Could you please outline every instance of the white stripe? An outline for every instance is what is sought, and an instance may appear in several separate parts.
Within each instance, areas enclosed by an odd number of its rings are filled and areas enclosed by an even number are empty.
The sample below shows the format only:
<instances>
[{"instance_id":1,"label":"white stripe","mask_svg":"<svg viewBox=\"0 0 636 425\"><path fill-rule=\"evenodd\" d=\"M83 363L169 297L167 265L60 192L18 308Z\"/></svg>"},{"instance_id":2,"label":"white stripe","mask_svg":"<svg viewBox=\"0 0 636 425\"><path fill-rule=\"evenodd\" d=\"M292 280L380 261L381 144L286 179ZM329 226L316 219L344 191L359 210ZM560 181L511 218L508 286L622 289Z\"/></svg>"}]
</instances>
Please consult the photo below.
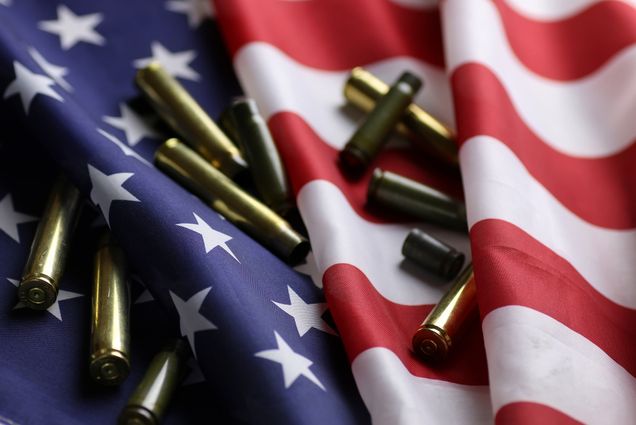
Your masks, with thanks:
<instances>
[{"instance_id":1,"label":"white stripe","mask_svg":"<svg viewBox=\"0 0 636 425\"><path fill-rule=\"evenodd\" d=\"M347 263L361 270L380 294L392 302L407 305L436 304L449 286L432 275L422 272L408 263L402 264L401 246L413 224L378 224L369 222L361 218L353 209L337 186L325 180L315 180L306 184L300 191L297 199L299 208L309 233L313 251L318 269L321 273L334 264ZM469 260L469 240L465 235L428 225L416 225L467 254Z\"/></svg>"},{"instance_id":2,"label":"white stripe","mask_svg":"<svg viewBox=\"0 0 636 425\"><path fill-rule=\"evenodd\" d=\"M272 45L262 42L252 42L241 48L235 56L234 64L237 75L245 92L256 100L263 116L268 119L277 112L285 111L298 113L310 127L327 143L337 149L341 149L359 124L342 110L346 102L342 93L349 71L326 71L308 67L297 62ZM370 64L365 67L380 78L390 83L397 78L403 70L411 70L423 79L424 84L415 100L432 114L443 121L452 124L452 110L449 87L444 72L425 63L411 58L401 57Z\"/></svg>"},{"instance_id":3,"label":"white stripe","mask_svg":"<svg viewBox=\"0 0 636 425\"><path fill-rule=\"evenodd\" d=\"M583 79L571 82L552 81L532 73L520 63L508 43L500 18L493 3L484 0L462 1L451 0L443 4L444 32L448 66L451 71L468 62L477 62L483 64L496 74L506 89L517 111L524 121L543 141L560 151L573 156L590 157L610 155L627 147L636 136L636 121L632 117L636 103L636 46L623 50L602 67Z\"/></svg>"},{"instance_id":4,"label":"white stripe","mask_svg":"<svg viewBox=\"0 0 636 425\"><path fill-rule=\"evenodd\" d=\"M495 412L507 404L515 402L534 402L550 406L582 422L590 424L622 424L633 423L636 416L636 379L593 343L552 318L529 308L518 306L507 306L490 312L483 321L483 331L487 354L492 403Z\"/></svg>"},{"instance_id":5,"label":"white stripe","mask_svg":"<svg viewBox=\"0 0 636 425\"><path fill-rule=\"evenodd\" d=\"M477 136L467 141L459 152L465 189L469 226L486 219L499 219L512 223L566 260L596 289L605 296L616 303L627 307L636 308L636 286L633 281L636 274L636 262L630 254L636 252L636 230L612 230L593 225L583 220L562 205L557 199L529 174L527 170L510 149L498 140L487 136Z\"/></svg>"},{"instance_id":6,"label":"white stripe","mask_svg":"<svg viewBox=\"0 0 636 425\"><path fill-rule=\"evenodd\" d=\"M418 377L411 374L392 351L384 348L371 348L358 355L352 363L352 371L361 395L371 415L373 424L377 425L426 424L491 424L493 421L488 386L472 386L456 384L439 380Z\"/></svg>"},{"instance_id":7,"label":"white stripe","mask_svg":"<svg viewBox=\"0 0 636 425\"><path fill-rule=\"evenodd\" d=\"M603 2L599 0L510 0L504 0L519 13L525 15L529 18L537 20L559 20L566 19L585 10L590 7ZM636 5L636 1L632 0L615 0L622 1L627 4L632 6Z\"/></svg>"}]
</instances>

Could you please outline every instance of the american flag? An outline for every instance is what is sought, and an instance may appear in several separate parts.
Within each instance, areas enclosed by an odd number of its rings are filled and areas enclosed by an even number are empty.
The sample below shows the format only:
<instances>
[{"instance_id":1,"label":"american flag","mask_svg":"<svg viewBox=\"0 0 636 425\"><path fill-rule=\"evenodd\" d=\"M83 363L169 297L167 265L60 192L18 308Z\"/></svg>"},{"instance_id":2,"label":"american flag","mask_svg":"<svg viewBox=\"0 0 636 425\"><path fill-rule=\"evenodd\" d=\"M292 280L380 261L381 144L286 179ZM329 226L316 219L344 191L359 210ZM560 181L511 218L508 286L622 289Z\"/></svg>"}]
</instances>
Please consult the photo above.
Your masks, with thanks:
<instances>
[{"instance_id":1,"label":"american flag","mask_svg":"<svg viewBox=\"0 0 636 425\"><path fill-rule=\"evenodd\" d=\"M0 317L0 423L112 423L163 339L173 334L186 337L196 358L167 421L171 423L469 423L631 423L636 416L633 353L629 348L636 297L632 284L635 220L631 179L633 76L634 9L630 2L579 0L546 1L424 0L186 0L109 2L0 0L0 119L3 131L0 164L0 274L4 279ZM307 263L294 271L150 165L153 153L165 135L140 106L132 82L135 69L153 59L160 61L214 117L240 91L254 98L268 123L283 158L314 250ZM407 68L425 79L416 103L458 131L462 176L395 137L373 164L421 181L467 201L470 237L364 207L369 173L356 182L343 177L336 158L363 115L345 105L342 90L350 68L361 65L389 83ZM133 283L133 372L122 387L112 392L87 385L88 319L92 250L101 215L125 250L137 277ZM449 286L401 261L400 246L412 226L422 228L466 253L474 261L481 323L472 323L446 364L434 366L419 361L410 349L411 334ZM51 180L62 169L95 207L80 224L58 303L41 315L15 308L15 290Z\"/></svg>"}]
</instances>

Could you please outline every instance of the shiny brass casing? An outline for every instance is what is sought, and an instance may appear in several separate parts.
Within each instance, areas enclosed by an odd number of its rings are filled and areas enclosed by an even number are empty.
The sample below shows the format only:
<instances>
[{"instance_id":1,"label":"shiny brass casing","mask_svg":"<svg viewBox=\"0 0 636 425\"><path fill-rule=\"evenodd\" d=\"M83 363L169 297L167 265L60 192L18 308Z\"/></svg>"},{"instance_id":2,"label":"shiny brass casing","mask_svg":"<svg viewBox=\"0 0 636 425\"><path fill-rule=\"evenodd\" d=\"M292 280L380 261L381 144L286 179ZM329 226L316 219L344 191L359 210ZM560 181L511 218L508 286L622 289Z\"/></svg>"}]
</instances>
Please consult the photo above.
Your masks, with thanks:
<instances>
[{"instance_id":1,"label":"shiny brass casing","mask_svg":"<svg viewBox=\"0 0 636 425\"><path fill-rule=\"evenodd\" d=\"M93 380L103 385L119 385L128 375L130 370L129 353L130 342L129 329L129 314L130 302L126 263L123 251L112 240L108 233L100 241L100 245L95 257L93 281L90 356L90 374Z\"/></svg>"},{"instance_id":2,"label":"shiny brass casing","mask_svg":"<svg viewBox=\"0 0 636 425\"><path fill-rule=\"evenodd\" d=\"M185 364L188 356L188 346L183 340L176 340L165 347L153 358L144 376L125 406L118 419L119 425L155 425L159 424L174 394L187 371Z\"/></svg>"},{"instance_id":3,"label":"shiny brass casing","mask_svg":"<svg viewBox=\"0 0 636 425\"><path fill-rule=\"evenodd\" d=\"M367 202L371 205L376 205L409 215L417 219L438 224L455 230L468 231L465 207L463 203L448 196L428 186L391 172L375 169L367 191Z\"/></svg>"},{"instance_id":4,"label":"shiny brass casing","mask_svg":"<svg viewBox=\"0 0 636 425\"><path fill-rule=\"evenodd\" d=\"M413 350L425 360L440 361L446 358L463 326L469 317L475 310L477 306L476 291L472 264L469 264L459 276L449 290L428 315L416 332L412 340Z\"/></svg>"},{"instance_id":5,"label":"shiny brass casing","mask_svg":"<svg viewBox=\"0 0 636 425\"><path fill-rule=\"evenodd\" d=\"M402 247L402 254L408 259L435 274L447 280L456 277L461 268L464 263L465 258L464 254L460 252L453 247L427 233L417 229L412 229L405 240Z\"/></svg>"},{"instance_id":6,"label":"shiny brass casing","mask_svg":"<svg viewBox=\"0 0 636 425\"><path fill-rule=\"evenodd\" d=\"M351 137L339 155L340 162L348 171L358 174L363 171L379 151L389 135L393 131L403 115L405 110L413 102L413 97L422 84L419 78L408 72L404 72L399 78L389 89L386 94L378 98L373 107L363 122Z\"/></svg>"},{"instance_id":7,"label":"shiny brass casing","mask_svg":"<svg viewBox=\"0 0 636 425\"><path fill-rule=\"evenodd\" d=\"M59 281L62 276L70 246L72 235L81 207L82 200L79 192L65 177L60 176L54 185L50 194L43 214L38 226L18 289L18 297L28 308L39 310L47 309L55 302L59 289Z\"/></svg>"},{"instance_id":8,"label":"shiny brass casing","mask_svg":"<svg viewBox=\"0 0 636 425\"><path fill-rule=\"evenodd\" d=\"M290 224L263 204L244 191L226 176L210 165L193 151L178 140L173 138L161 145L155 155L155 162L158 167L205 201L214 209L240 228L270 249L281 258L291 264L297 264L305 258L309 250L309 244L307 240L293 229Z\"/></svg>"},{"instance_id":9,"label":"shiny brass casing","mask_svg":"<svg viewBox=\"0 0 636 425\"><path fill-rule=\"evenodd\" d=\"M160 63L154 62L137 71L136 82L157 112L176 132L180 134L189 145L214 166L230 177L234 176L247 168L247 164L237 148L219 128L209 116L190 95L180 83L161 67Z\"/></svg>"},{"instance_id":10,"label":"shiny brass casing","mask_svg":"<svg viewBox=\"0 0 636 425\"><path fill-rule=\"evenodd\" d=\"M411 103L406 109L397 128L399 132L405 135L413 134L412 140L445 161L454 165L458 165L458 150L453 131L419 107L416 103ZM367 112L372 110L377 100L389 91L389 85L361 67L356 67L351 72L344 89L344 96L349 102L362 110Z\"/></svg>"},{"instance_id":11,"label":"shiny brass casing","mask_svg":"<svg viewBox=\"0 0 636 425\"><path fill-rule=\"evenodd\" d=\"M293 206L291 191L288 184L283 164L275 144L266 123L259 113L254 100L243 98L234 101L231 106L231 120L241 150L247 159L256 189L264 203L278 214L283 215L289 211Z\"/></svg>"}]
</instances>

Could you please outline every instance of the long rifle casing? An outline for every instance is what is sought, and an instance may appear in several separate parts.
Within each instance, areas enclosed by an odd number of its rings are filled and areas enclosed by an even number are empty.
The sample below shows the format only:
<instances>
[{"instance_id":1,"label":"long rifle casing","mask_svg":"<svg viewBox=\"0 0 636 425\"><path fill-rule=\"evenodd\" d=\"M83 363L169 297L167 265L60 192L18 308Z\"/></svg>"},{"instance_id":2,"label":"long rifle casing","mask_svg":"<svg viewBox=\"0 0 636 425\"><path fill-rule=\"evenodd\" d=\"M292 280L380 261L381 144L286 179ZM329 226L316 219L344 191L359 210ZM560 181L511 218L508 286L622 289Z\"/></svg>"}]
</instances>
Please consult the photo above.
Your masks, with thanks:
<instances>
[{"instance_id":1,"label":"long rifle casing","mask_svg":"<svg viewBox=\"0 0 636 425\"><path fill-rule=\"evenodd\" d=\"M440 361L446 358L468 318L475 312L477 307L476 290L472 264L469 264L459 276L450 289L428 315L416 332L412 340L413 350L425 360Z\"/></svg>"},{"instance_id":2,"label":"long rifle casing","mask_svg":"<svg viewBox=\"0 0 636 425\"><path fill-rule=\"evenodd\" d=\"M64 177L60 176L54 185L36 232L18 290L18 297L27 307L37 310L44 310L51 306L56 300L59 289L59 281L62 277L73 232L81 207L81 199L79 191Z\"/></svg>"},{"instance_id":3,"label":"long rifle casing","mask_svg":"<svg viewBox=\"0 0 636 425\"><path fill-rule=\"evenodd\" d=\"M237 99L231 105L231 116L241 150L248 162L255 186L263 202L278 214L283 215L293 207L292 197L281 158L267 126L264 120L260 115L253 99Z\"/></svg>"},{"instance_id":4,"label":"long rifle casing","mask_svg":"<svg viewBox=\"0 0 636 425\"><path fill-rule=\"evenodd\" d=\"M464 204L430 187L394 173L377 169L375 169L368 187L367 200L370 205L376 205L409 215L417 219L438 224L452 229L466 231L468 228L466 216L466 210Z\"/></svg>"},{"instance_id":5,"label":"long rifle casing","mask_svg":"<svg viewBox=\"0 0 636 425\"><path fill-rule=\"evenodd\" d=\"M226 176L210 165L193 151L178 140L173 138L165 142L156 152L155 161L158 167L184 186L207 202L211 207L224 216L230 221L273 251L279 257L291 264L297 264L305 258L309 250L309 244L307 240L293 229L290 224L266 206L244 191Z\"/></svg>"},{"instance_id":6,"label":"long rifle casing","mask_svg":"<svg viewBox=\"0 0 636 425\"><path fill-rule=\"evenodd\" d=\"M373 108L342 150L339 157L342 164L350 171L357 174L364 170L371 161L377 154L389 135L395 128L405 110L411 103L415 94L423 84L419 78L408 72L404 72L384 96L378 99Z\"/></svg>"},{"instance_id":7,"label":"long rifle casing","mask_svg":"<svg viewBox=\"0 0 636 425\"><path fill-rule=\"evenodd\" d=\"M237 148L219 128L209 116L190 95L183 86L157 63L154 62L139 70L136 75L136 82L157 112L175 131L181 135L188 144L215 167L231 178L247 168L247 164Z\"/></svg>"},{"instance_id":8,"label":"long rifle casing","mask_svg":"<svg viewBox=\"0 0 636 425\"><path fill-rule=\"evenodd\" d=\"M93 282L91 334L90 375L96 382L107 385L118 385L128 376L130 368L129 357L129 290L126 271L126 263L123 251L112 241L110 235L106 234L101 240L95 259Z\"/></svg>"},{"instance_id":9,"label":"long rifle casing","mask_svg":"<svg viewBox=\"0 0 636 425\"><path fill-rule=\"evenodd\" d=\"M172 398L187 371L185 363L187 359L189 350L186 343L181 340L175 340L162 349L152 360L144 376L118 418L119 425L158 425L167 409Z\"/></svg>"},{"instance_id":10,"label":"long rifle casing","mask_svg":"<svg viewBox=\"0 0 636 425\"><path fill-rule=\"evenodd\" d=\"M446 126L426 112L415 103L411 103L406 109L397 128L400 133L407 136L412 133L411 140L425 149L432 152L441 159L453 165L458 165L458 150L454 133ZM376 101L389 91L389 85L369 72L357 66L352 71L345 85L344 94L345 98L352 104L366 112L371 111L375 105Z\"/></svg>"}]
</instances>

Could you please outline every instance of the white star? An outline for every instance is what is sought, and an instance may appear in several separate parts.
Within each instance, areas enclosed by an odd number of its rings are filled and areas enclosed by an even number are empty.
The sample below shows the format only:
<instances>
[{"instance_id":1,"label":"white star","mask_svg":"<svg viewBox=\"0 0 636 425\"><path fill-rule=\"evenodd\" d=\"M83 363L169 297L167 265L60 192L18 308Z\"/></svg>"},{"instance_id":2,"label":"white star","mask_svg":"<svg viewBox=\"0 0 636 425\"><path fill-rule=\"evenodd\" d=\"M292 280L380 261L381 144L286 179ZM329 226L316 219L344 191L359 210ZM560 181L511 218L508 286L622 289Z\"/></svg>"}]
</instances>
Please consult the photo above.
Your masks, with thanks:
<instances>
[{"instance_id":1,"label":"white star","mask_svg":"<svg viewBox=\"0 0 636 425\"><path fill-rule=\"evenodd\" d=\"M195 352L195 333L199 331L214 330L218 328L199 313L200 308L211 288L211 286L198 292L186 301L183 300L171 291L169 292L180 318L180 330L182 336L186 336L194 354Z\"/></svg>"},{"instance_id":2,"label":"white star","mask_svg":"<svg viewBox=\"0 0 636 425\"><path fill-rule=\"evenodd\" d=\"M83 294L81 294L63 290L59 290L56 300L46 311L62 322L63 321L59 304L59 302L83 296ZM15 279L8 278L6 279L16 287L20 286L19 285L19 281ZM21 309L26 307L23 302L19 302L15 305L14 309Z\"/></svg>"},{"instance_id":3,"label":"white star","mask_svg":"<svg viewBox=\"0 0 636 425\"><path fill-rule=\"evenodd\" d=\"M122 150L122 151L126 156L130 156L151 167L155 167L153 165L113 135L97 127L98 134L99 133Z\"/></svg>"},{"instance_id":4,"label":"white star","mask_svg":"<svg viewBox=\"0 0 636 425\"><path fill-rule=\"evenodd\" d=\"M111 205L113 201L128 201L141 202L137 198L121 186L135 173L118 173L107 175L89 164L87 165L92 186L90 197L94 204L100 208L109 227L110 227L109 214Z\"/></svg>"},{"instance_id":5,"label":"white star","mask_svg":"<svg viewBox=\"0 0 636 425\"><path fill-rule=\"evenodd\" d=\"M191 385L201 383L206 381L204 376L196 359L191 357L186 364L188 368L189 366L190 371L186 379L183 381L182 386Z\"/></svg>"},{"instance_id":6,"label":"white star","mask_svg":"<svg viewBox=\"0 0 636 425\"><path fill-rule=\"evenodd\" d=\"M69 8L64 5L59 5L57 9L57 20L41 21L37 26L42 30L59 36L62 49L66 51L79 42L85 42L97 45L105 45L105 40L99 33L95 31L95 27L104 19L101 13L96 13L79 16L72 12Z\"/></svg>"},{"instance_id":7,"label":"white star","mask_svg":"<svg viewBox=\"0 0 636 425\"><path fill-rule=\"evenodd\" d=\"M208 253L215 248L220 247L233 257L236 261L240 263L238 259L228 246L227 243L233 238L212 228L194 212L193 214L197 223L180 223L176 225L182 227L200 234L203 240L206 253Z\"/></svg>"},{"instance_id":8,"label":"white star","mask_svg":"<svg viewBox=\"0 0 636 425\"><path fill-rule=\"evenodd\" d=\"M20 243L18 228L18 224L35 221L39 220L35 217L16 212L13 206L11 194L7 194L0 201L0 229L17 242Z\"/></svg>"},{"instance_id":9,"label":"white star","mask_svg":"<svg viewBox=\"0 0 636 425\"><path fill-rule=\"evenodd\" d=\"M12 1L13 0L0 0L0 5L9 6L11 5Z\"/></svg>"},{"instance_id":10,"label":"white star","mask_svg":"<svg viewBox=\"0 0 636 425\"><path fill-rule=\"evenodd\" d=\"M114 127L124 131L127 142L130 146L134 146L145 137L156 138L158 137L157 133L146 123L143 118L136 113L125 103L120 103L119 107L120 107L121 116L119 117L104 116L102 120Z\"/></svg>"},{"instance_id":11,"label":"white star","mask_svg":"<svg viewBox=\"0 0 636 425\"><path fill-rule=\"evenodd\" d=\"M200 75L188 65L195 58L196 54L194 50L189 50L173 53L166 49L161 43L155 41L151 43L152 57L139 59L134 61L135 68L142 68L155 61L160 63L169 74L175 77L196 81L200 80Z\"/></svg>"},{"instance_id":12,"label":"white star","mask_svg":"<svg viewBox=\"0 0 636 425\"><path fill-rule=\"evenodd\" d=\"M33 59L47 75L51 77L54 81L68 92L72 92L74 88L63 78L69 73L68 68L63 67L55 65L49 62L33 47L29 47L28 50L29 53Z\"/></svg>"},{"instance_id":13,"label":"white star","mask_svg":"<svg viewBox=\"0 0 636 425\"><path fill-rule=\"evenodd\" d=\"M290 300L290 304L284 304L273 301L273 303L289 315L293 317L299 336L302 337L312 328L331 334L338 335L321 317L327 309L327 303L314 303L308 304L301 298L297 294L292 288L288 286L288 292Z\"/></svg>"},{"instance_id":14,"label":"white star","mask_svg":"<svg viewBox=\"0 0 636 425\"><path fill-rule=\"evenodd\" d=\"M141 294L136 300L133 304L139 304L154 301L154 297L152 295L149 290L145 289Z\"/></svg>"},{"instance_id":15,"label":"white star","mask_svg":"<svg viewBox=\"0 0 636 425\"><path fill-rule=\"evenodd\" d=\"M322 274L319 270L312 252L310 251L307 256L304 264L299 265L293 268L300 273L311 277L312 281L316 287L321 288L323 287L322 280Z\"/></svg>"},{"instance_id":16,"label":"white star","mask_svg":"<svg viewBox=\"0 0 636 425\"><path fill-rule=\"evenodd\" d=\"M213 11L211 2L207 0L171 0L166 3L166 9L173 12L186 14L188 18L188 23L191 28L197 28L204 20L213 17Z\"/></svg>"},{"instance_id":17,"label":"white star","mask_svg":"<svg viewBox=\"0 0 636 425\"><path fill-rule=\"evenodd\" d=\"M311 360L293 351L291 348L278 333L274 331L278 349L267 350L256 353L255 356L279 363L282 367L283 371L285 388L289 388L299 376L304 376L324 391L326 391L323 385L309 368L313 363Z\"/></svg>"},{"instance_id":18,"label":"white star","mask_svg":"<svg viewBox=\"0 0 636 425\"><path fill-rule=\"evenodd\" d=\"M15 61L13 62L16 78L9 84L4 93L4 100L19 93L25 113L28 114L30 105L35 96L39 94L51 97L63 103L63 98L49 86L55 85L54 80L44 75L33 73L19 62Z\"/></svg>"}]
</instances>

